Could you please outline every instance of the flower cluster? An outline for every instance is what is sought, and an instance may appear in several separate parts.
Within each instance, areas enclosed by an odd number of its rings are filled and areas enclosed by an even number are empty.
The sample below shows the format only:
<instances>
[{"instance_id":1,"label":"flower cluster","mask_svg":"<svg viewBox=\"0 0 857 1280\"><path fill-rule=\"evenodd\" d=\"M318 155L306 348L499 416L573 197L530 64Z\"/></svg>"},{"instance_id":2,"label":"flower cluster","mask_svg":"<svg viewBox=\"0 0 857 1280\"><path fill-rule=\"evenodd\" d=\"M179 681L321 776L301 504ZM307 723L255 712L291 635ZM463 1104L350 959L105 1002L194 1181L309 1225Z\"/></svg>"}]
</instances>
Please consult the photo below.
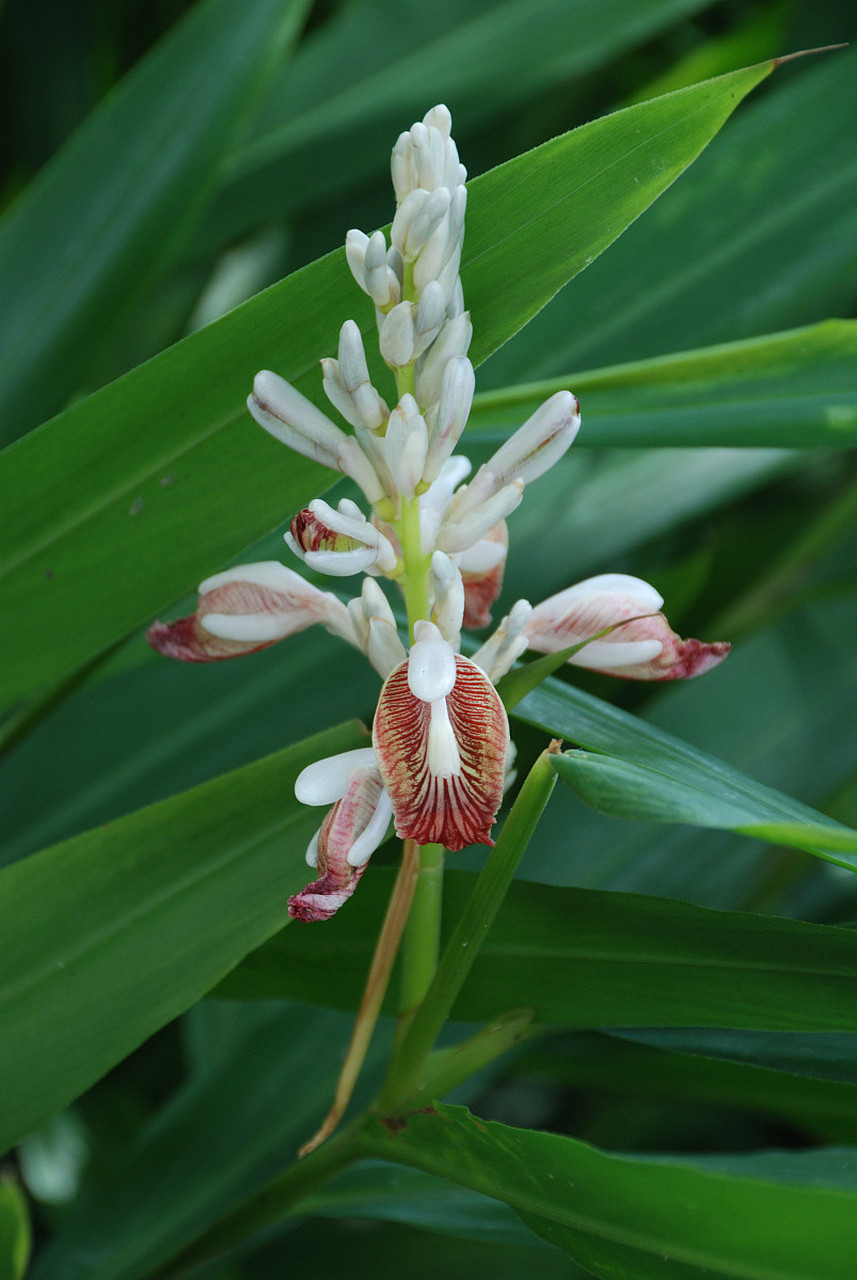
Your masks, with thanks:
<instances>
[{"instance_id":1,"label":"flower cluster","mask_svg":"<svg viewBox=\"0 0 857 1280\"><path fill-rule=\"evenodd\" d=\"M301 803L330 807L306 854L318 877L289 901L290 914L305 921L329 918L350 895L393 819L398 836L457 850L472 842L490 843L511 753L507 717L495 685L527 648L549 653L590 640L571 663L640 680L696 676L722 660L729 646L679 639L660 612L662 599L651 586L633 577L607 574L579 583L534 607L519 600L470 659L460 653L461 629L487 627L501 586L508 545L506 519L520 502L525 488L562 457L580 428L578 400L567 390L553 395L469 480L471 465L455 451L471 408L476 378L468 354L472 331L459 276L467 192L447 109L439 105L397 139L391 170L398 205L389 236L348 232L346 258L357 283L375 303L381 357L394 375L398 399L392 410L371 381L360 328L350 319L341 328L337 357L321 360L324 391L353 433L345 431L283 379L268 370L258 373L247 406L258 423L290 448L352 478L366 499L367 511L347 498L334 507L318 498L293 518L285 540L295 556L313 570L336 577L364 574L361 593L346 604L277 561L241 566L204 580L194 615L149 629L149 642L163 654L189 661L221 660L263 648L317 623L363 652L384 681L374 719L372 746L316 762L301 773L295 789ZM380 578L399 584L407 610L410 646L404 644Z\"/></svg>"}]
</instances>

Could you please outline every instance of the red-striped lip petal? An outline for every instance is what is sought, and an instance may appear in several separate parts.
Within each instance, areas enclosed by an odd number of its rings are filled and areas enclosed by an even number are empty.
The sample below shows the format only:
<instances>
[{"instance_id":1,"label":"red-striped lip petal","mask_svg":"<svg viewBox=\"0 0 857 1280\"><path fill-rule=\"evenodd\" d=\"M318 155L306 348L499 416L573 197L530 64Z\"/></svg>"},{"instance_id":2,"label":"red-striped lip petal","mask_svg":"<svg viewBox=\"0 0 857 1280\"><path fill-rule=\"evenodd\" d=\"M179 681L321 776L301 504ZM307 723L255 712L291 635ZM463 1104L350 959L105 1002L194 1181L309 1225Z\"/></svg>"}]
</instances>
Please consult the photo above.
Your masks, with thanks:
<instances>
[{"instance_id":1,"label":"red-striped lip petal","mask_svg":"<svg viewBox=\"0 0 857 1280\"><path fill-rule=\"evenodd\" d=\"M458 771L447 777L433 773L429 766L429 734L432 718L432 704L416 697L409 688L407 660L392 672L382 689L373 725L373 741L381 774L391 799L397 834L423 844L437 842L454 852L471 843L493 844L490 834L502 797L509 732L505 710L496 691L481 669L469 660L455 654L456 676L454 686L444 701L458 752Z\"/></svg>"}]
</instances>

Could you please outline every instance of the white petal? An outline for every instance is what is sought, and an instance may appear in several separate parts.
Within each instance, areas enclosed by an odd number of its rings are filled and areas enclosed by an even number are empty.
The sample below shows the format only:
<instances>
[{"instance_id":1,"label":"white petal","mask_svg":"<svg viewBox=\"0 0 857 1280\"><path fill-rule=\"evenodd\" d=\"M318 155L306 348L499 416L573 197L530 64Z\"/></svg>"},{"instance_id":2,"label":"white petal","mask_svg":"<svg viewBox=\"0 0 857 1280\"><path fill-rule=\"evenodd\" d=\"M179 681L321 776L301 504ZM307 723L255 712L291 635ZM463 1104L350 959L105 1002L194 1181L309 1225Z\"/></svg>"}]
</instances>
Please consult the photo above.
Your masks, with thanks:
<instances>
[{"instance_id":1,"label":"white petal","mask_svg":"<svg viewBox=\"0 0 857 1280\"><path fill-rule=\"evenodd\" d=\"M427 762L429 771L433 777L446 779L460 776L462 767L460 754L454 731L450 720L445 696L431 703L430 720L427 750Z\"/></svg>"},{"instance_id":2,"label":"white petal","mask_svg":"<svg viewBox=\"0 0 857 1280\"><path fill-rule=\"evenodd\" d=\"M407 679L411 693L422 701L432 703L447 696L452 691L456 678L456 668L454 652L435 625L424 620L417 623L414 629L415 642L410 651Z\"/></svg>"},{"instance_id":3,"label":"white petal","mask_svg":"<svg viewBox=\"0 0 857 1280\"><path fill-rule=\"evenodd\" d=\"M623 667L648 662L657 657L663 650L662 642L655 640L647 640L623 642L596 641L591 642L568 660L570 665L575 665L591 669L603 670ZM568 636L567 644L574 644L574 637Z\"/></svg>"},{"instance_id":4,"label":"white petal","mask_svg":"<svg viewBox=\"0 0 857 1280\"><path fill-rule=\"evenodd\" d=\"M299 802L312 806L329 805L342 798L345 793L349 776L356 768L374 765L376 758L374 748L368 747L353 750L322 759L306 767L298 776L295 783L295 795Z\"/></svg>"},{"instance_id":5,"label":"white petal","mask_svg":"<svg viewBox=\"0 0 857 1280\"><path fill-rule=\"evenodd\" d=\"M291 615L266 613L232 615L213 613L203 615L199 620L202 627L212 635L224 640L264 643L283 638L291 633L293 629Z\"/></svg>"},{"instance_id":6,"label":"white petal","mask_svg":"<svg viewBox=\"0 0 857 1280\"><path fill-rule=\"evenodd\" d=\"M354 842L347 855L348 864L355 867L364 866L383 839L392 816L392 804L388 793L384 787L381 791L377 805L369 821L361 834Z\"/></svg>"}]
</instances>

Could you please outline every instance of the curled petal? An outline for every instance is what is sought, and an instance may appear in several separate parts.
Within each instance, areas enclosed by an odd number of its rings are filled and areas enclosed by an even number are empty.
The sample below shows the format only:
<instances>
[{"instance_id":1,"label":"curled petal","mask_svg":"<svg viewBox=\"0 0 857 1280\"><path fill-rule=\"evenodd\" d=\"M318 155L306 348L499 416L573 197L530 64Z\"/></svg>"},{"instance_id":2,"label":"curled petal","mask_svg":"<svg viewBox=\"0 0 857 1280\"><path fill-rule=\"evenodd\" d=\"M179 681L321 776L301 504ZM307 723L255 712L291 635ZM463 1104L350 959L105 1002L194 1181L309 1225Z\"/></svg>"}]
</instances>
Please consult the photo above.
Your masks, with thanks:
<instances>
[{"instance_id":1,"label":"curled petal","mask_svg":"<svg viewBox=\"0 0 857 1280\"><path fill-rule=\"evenodd\" d=\"M347 612L336 598L319 590L278 562L271 561L237 567L211 577L200 585L200 596L195 613L170 623L155 622L147 633L148 644L167 656L190 662L216 661L253 652L306 629L315 623L350 628Z\"/></svg>"},{"instance_id":2,"label":"curled petal","mask_svg":"<svg viewBox=\"0 0 857 1280\"><path fill-rule=\"evenodd\" d=\"M501 592L508 542L508 532L506 523L503 519L487 531L485 537L460 555L459 564L464 590L465 605L463 627L469 629L479 629L491 623L491 607Z\"/></svg>"},{"instance_id":3,"label":"curled petal","mask_svg":"<svg viewBox=\"0 0 857 1280\"><path fill-rule=\"evenodd\" d=\"M599 575L576 585L540 603L534 610L524 630L530 647L541 652L555 652L613 626L615 630L590 643L568 660L571 664L626 678L641 680L667 680L693 677L704 673L724 660L731 647L726 642L707 644L695 639L684 640L675 633L660 610L662 598L649 584L625 575Z\"/></svg>"},{"instance_id":4,"label":"curled petal","mask_svg":"<svg viewBox=\"0 0 857 1280\"><path fill-rule=\"evenodd\" d=\"M329 919L353 893L371 855L384 838L391 814L391 805L377 769L373 763L354 769L349 775L343 797L335 803L326 816L313 848L313 858L320 873L319 877L289 899L288 909L290 917L307 922Z\"/></svg>"},{"instance_id":5,"label":"curled petal","mask_svg":"<svg viewBox=\"0 0 857 1280\"><path fill-rule=\"evenodd\" d=\"M373 738L380 771L391 798L397 834L423 844L437 841L454 852L473 842L492 844L490 833L502 796L509 732L505 709L487 677L472 661L455 654L456 678L449 695L430 703L415 696L410 687L407 660L392 672L382 689L374 721Z\"/></svg>"}]
</instances>

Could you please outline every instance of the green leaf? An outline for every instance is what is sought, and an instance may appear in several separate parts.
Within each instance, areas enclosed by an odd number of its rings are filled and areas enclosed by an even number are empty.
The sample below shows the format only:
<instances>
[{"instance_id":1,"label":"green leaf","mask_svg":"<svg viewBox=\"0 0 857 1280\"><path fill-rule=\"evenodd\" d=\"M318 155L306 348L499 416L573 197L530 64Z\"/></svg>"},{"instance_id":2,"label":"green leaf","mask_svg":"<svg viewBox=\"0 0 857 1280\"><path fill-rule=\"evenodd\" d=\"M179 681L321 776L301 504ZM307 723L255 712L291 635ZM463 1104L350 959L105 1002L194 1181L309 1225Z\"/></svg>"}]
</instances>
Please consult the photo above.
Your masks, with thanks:
<instances>
[{"instance_id":1,"label":"green leaf","mask_svg":"<svg viewBox=\"0 0 857 1280\"><path fill-rule=\"evenodd\" d=\"M580 276L484 370L482 387L534 380L780 330L851 311L857 262L857 154L840 121L853 118L857 107L857 49L824 54L814 65L795 66L772 83L764 98L750 104L647 218L630 229L613 250Z\"/></svg>"},{"instance_id":2,"label":"green leaf","mask_svg":"<svg viewBox=\"0 0 857 1280\"><path fill-rule=\"evenodd\" d=\"M815 822L791 823L770 821L770 801L763 803L764 817L758 805L748 804L745 797L712 790L710 772L700 769L694 782L668 775L655 768L638 765L607 755L582 751L569 751L556 758L555 766L561 777L589 804L601 812L625 819L682 823L732 830L760 839L820 853L845 866L857 869L857 832L825 823L821 814ZM840 858L833 854L856 856Z\"/></svg>"},{"instance_id":3,"label":"green leaf","mask_svg":"<svg viewBox=\"0 0 857 1280\"><path fill-rule=\"evenodd\" d=\"M4 940L0 965L0 1097L0 1150L4 1150L87 1087L157 1029L195 1002L244 955L285 924L287 897L305 880L304 852L317 816L294 799L292 788L297 771L316 758L357 745L363 737L354 725L340 727L160 804L36 854L0 872L0 932Z\"/></svg>"},{"instance_id":4,"label":"green leaf","mask_svg":"<svg viewBox=\"0 0 857 1280\"><path fill-rule=\"evenodd\" d=\"M692 1028L660 1028L611 1032L615 1036L626 1036L630 1039L685 1055L696 1054L733 1063L747 1064L825 1081L857 1085L857 1033L791 1033L787 1035L762 1031Z\"/></svg>"},{"instance_id":5,"label":"green leaf","mask_svg":"<svg viewBox=\"0 0 857 1280\"><path fill-rule=\"evenodd\" d=\"M704 6L701 0L498 0L435 0L430 9L417 0L400 1L396 23L391 23L387 0L355 0L340 7L333 20L311 33L297 54L288 76L274 86L252 136L230 159L226 184L216 201L208 234L216 242L257 225L261 218L281 218L340 191L344 179L352 186L387 169L387 158L377 145L378 138L393 140L407 123L425 112L427 104L443 100L453 106L455 135L463 155L473 131L508 112L511 105L548 92L579 75L594 71L621 50ZM736 57L720 71L749 60ZM778 46L770 40L760 57Z\"/></svg>"},{"instance_id":6,"label":"green leaf","mask_svg":"<svg viewBox=\"0 0 857 1280\"><path fill-rule=\"evenodd\" d=\"M793 845L852 869L857 869L857 833L813 810L757 782L720 761L622 711L568 686L552 681L539 687L517 708L517 716L554 734L580 743L583 749L564 753L555 763L560 774L593 807L619 817L675 822L733 829L758 838Z\"/></svg>"},{"instance_id":7,"label":"green leaf","mask_svg":"<svg viewBox=\"0 0 857 1280\"><path fill-rule=\"evenodd\" d=\"M529 1224L599 1276L640 1280L673 1274L684 1279L698 1275L766 1280L850 1280L857 1246L857 1206L852 1153L846 1155L852 1170L844 1187L840 1177L830 1186L816 1168L802 1173L799 1154L790 1177L787 1157L782 1162L786 1174L778 1178L770 1161L757 1172L752 1162L728 1161L726 1171L668 1157L648 1158L606 1153L573 1139L483 1122L462 1108L439 1106L431 1112L410 1114L400 1127L375 1121L360 1140L365 1154L434 1172L515 1206Z\"/></svg>"},{"instance_id":8,"label":"green leaf","mask_svg":"<svg viewBox=\"0 0 857 1280\"><path fill-rule=\"evenodd\" d=\"M566 888L514 881L453 1009L453 1017L465 1021L488 1022L510 1008L533 1006L539 1024L561 1026L714 1026L803 1031L855 1031L852 977L857 956L857 935L851 930L747 913L718 911L651 896ZM218 995L257 998L282 996L355 1009L390 886L389 874L373 867L348 907L321 930L286 929L245 959L218 988ZM447 938L464 910L474 879L473 873L448 871L445 877L444 917Z\"/></svg>"},{"instance_id":9,"label":"green leaf","mask_svg":"<svg viewBox=\"0 0 857 1280\"><path fill-rule=\"evenodd\" d=\"M334 1217L365 1218L394 1221L464 1239L483 1240L506 1245L513 1244L540 1246L544 1242L521 1225L521 1221L500 1202L439 1178L413 1170L393 1169L387 1162L363 1161L302 1202L300 1208L302 1214L330 1218Z\"/></svg>"},{"instance_id":10,"label":"green leaf","mask_svg":"<svg viewBox=\"0 0 857 1280\"><path fill-rule=\"evenodd\" d=\"M350 1033L351 1017L296 1005L240 1006L242 1024L230 1047L193 1076L169 1100L114 1163L110 1180L84 1192L53 1241L40 1255L31 1280L123 1280L157 1267L222 1215L260 1189L292 1159L302 1141L315 1130L329 1105ZM383 1045L373 1049L367 1079L377 1088ZM365 1081L360 1088L364 1105L370 1098Z\"/></svg>"},{"instance_id":11,"label":"green leaf","mask_svg":"<svg viewBox=\"0 0 857 1280\"><path fill-rule=\"evenodd\" d=\"M308 0L251 0L237 8L228 0L208 0L195 8L101 105L18 199L0 225L0 274L4 281L0 318L0 416L4 443L59 409L78 385L99 332L109 329L136 287L149 279L169 248L190 232L235 132L299 31Z\"/></svg>"},{"instance_id":12,"label":"green leaf","mask_svg":"<svg viewBox=\"0 0 857 1280\"><path fill-rule=\"evenodd\" d=\"M7 555L0 569L0 602L20 624L9 633L0 684L0 698L12 699L61 674L137 625L305 501L322 477L319 468L283 449L252 424L242 407L255 370L269 364L318 399L321 381L308 371L318 356L334 349L341 320L355 309L356 290L348 278L341 250L294 275L74 407L6 452L0 470L3 487L11 496L5 524ZM746 93L775 65L767 62L604 118L544 145L473 181L463 286L477 326L472 355L479 362L533 316L562 284L600 253L691 161ZM373 325L365 298L355 313L367 332ZM109 576L117 562L124 572Z\"/></svg>"},{"instance_id":13,"label":"green leaf","mask_svg":"<svg viewBox=\"0 0 857 1280\"><path fill-rule=\"evenodd\" d=\"M0 1275L5 1280L23 1280L31 1248L31 1232L26 1200L16 1184L4 1178L0 1183Z\"/></svg>"},{"instance_id":14,"label":"green leaf","mask_svg":"<svg viewBox=\"0 0 857 1280\"><path fill-rule=\"evenodd\" d=\"M583 373L544 382L484 393L476 399L469 426L500 435L532 413L547 397L563 387L571 387L581 400L584 426L575 447L629 447L848 447L857 442L857 392L854 388L854 368L857 357L857 320L829 320L817 325L778 334Z\"/></svg>"}]
</instances>

